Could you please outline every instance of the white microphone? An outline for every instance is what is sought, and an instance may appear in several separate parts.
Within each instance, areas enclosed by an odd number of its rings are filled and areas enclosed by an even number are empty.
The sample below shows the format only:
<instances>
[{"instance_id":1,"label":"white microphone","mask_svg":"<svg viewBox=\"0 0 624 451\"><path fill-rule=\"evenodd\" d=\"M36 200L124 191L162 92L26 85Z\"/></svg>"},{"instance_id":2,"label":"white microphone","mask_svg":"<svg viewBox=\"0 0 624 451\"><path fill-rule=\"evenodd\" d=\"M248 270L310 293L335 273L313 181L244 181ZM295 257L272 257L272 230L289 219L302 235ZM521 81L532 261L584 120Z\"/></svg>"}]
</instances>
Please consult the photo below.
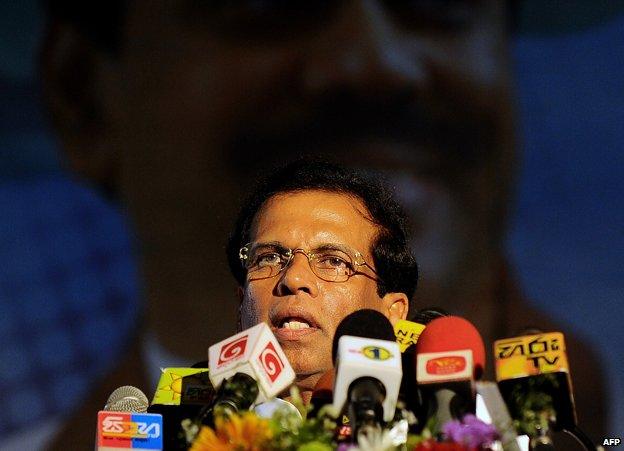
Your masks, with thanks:
<instances>
[{"instance_id":1,"label":"white microphone","mask_svg":"<svg viewBox=\"0 0 624 451\"><path fill-rule=\"evenodd\" d=\"M370 412L376 415L380 413L386 423L391 421L394 417L402 375L401 354L399 344L393 341L344 335L339 339L336 357L336 375L334 387L334 397L333 406L338 412L342 411L347 403L357 404L361 392L363 397L373 398L373 404L381 404L383 412ZM357 426L357 422L353 422L352 426Z\"/></svg>"},{"instance_id":2,"label":"white microphone","mask_svg":"<svg viewBox=\"0 0 624 451\"><path fill-rule=\"evenodd\" d=\"M476 384L477 393L480 397L484 405L490 420L489 422L495 426L501 441L503 451L522 451L516 430L513 425L513 421L496 383L490 382L478 381Z\"/></svg>"},{"instance_id":3,"label":"white microphone","mask_svg":"<svg viewBox=\"0 0 624 451\"><path fill-rule=\"evenodd\" d=\"M213 345L208 349L209 375L210 379L215 388L219 387L225 379L228 379L237 373L244 373L254 379L258 385L259 392L255 403L258 404L269 400L275 397L291 386L295 379L295 373L287 359L285 354L267 323L261 323Z\"/></svg>"}]
</instances>

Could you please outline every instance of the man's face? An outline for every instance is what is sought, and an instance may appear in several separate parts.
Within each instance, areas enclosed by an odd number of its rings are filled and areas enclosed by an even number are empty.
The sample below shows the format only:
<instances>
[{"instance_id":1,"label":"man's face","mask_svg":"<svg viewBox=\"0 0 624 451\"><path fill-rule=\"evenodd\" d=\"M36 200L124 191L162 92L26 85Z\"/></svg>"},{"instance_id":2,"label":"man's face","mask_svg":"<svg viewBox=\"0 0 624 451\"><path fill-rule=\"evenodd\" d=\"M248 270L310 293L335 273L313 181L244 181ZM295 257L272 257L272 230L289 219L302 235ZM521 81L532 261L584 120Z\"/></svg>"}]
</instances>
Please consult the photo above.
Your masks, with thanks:
<instances>
[{"instance_id":1,"label":"man's face","mask_svg":"<svg viewBox=\"0 0 624 451\"><path fill-rule=\"evenodd\" d=\"M351 312L364 308L378 310L394 321L406 314L406 300L393 294L379 298L375 274L365 267L344 282L331 282L320 279L312 270L305 254L297 252L289 265L274 277L257 279L251 271L241 292L242 299L240 315L241 326L244 330L264 320L270 325L283 348L298 377L298 385L305 390L311 390L320 376L332 367L331 352L334 333L341 320ZM367 211L360 200L342 194L317 191L306 191L299 193L280 194L269 199L255 218L251 234L252 243L256 246L270 243L271 247L300 248L306 251L322 248L342 248L352 254L356 251L360 252L366 262L372 265L371 246L378 230L365 215ZM263 261L274 261L274 256L267 253Z\"/></svg>"},{"instance_id":2,"label":"man's face","mask_svg":"<svg viewBox=\"0 0 624 451\"><path fill-rule=\"evenodd\" d=\"M86 148L113 150L118 186L128 206L143 245L145 275L150 298L177 299L181 324L209 314L233 319L234 307L223 301L216 306L205 300L208 295L225 296L222 282L228 278L221 249L247 183L277 162L281 164L303 153L322 154L342 163L383 171L392 178L411 217L415 229L414 250L423 273L417 296L423 304L444 306L458 287L463 293L498 247L511 163L511 128L506 55L505 3L498 0L416 1L357 0L300 2L235 0L223 2L183 0L129 0L118 54L104 57L94 84L101 104L94 107L100 126L97 134L88 128ZM217 335L228 336L228 320L213 326Z\"/></svg>"}]
</instances>

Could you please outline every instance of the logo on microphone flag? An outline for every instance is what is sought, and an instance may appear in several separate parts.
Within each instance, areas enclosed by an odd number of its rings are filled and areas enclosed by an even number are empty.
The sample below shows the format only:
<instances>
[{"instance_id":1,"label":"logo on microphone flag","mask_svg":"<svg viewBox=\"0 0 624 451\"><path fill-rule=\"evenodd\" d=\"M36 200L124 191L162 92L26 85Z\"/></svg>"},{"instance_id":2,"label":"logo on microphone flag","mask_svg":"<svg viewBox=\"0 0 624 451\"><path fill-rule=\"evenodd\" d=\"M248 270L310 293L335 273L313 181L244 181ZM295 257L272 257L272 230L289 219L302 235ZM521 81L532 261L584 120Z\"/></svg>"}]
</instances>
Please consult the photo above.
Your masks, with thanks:
<instances>
[{"instance_id":1,"label":"logo on microphone flag","mask_svg":"<svg viewBox=\"0 0 624 451\"><path fill-rule=\"evenodd\" d=\"M213 395L213 388L210 382L207 369L203 368L164 368L160 377L157 388L151 404L176 405L191 403L209 403Z\"/></svg>"},{"instance_id":2,"label":"logo on microphone flag","mask_svg":"<svg viewBox=\"0 0 624 451\"><path fill-rule=\"evenodd\" d=\"M407 320L397 320L394 326L394 331L397 343L399 344L401 353L405 352L405 350L416 343L420 335L425 328L425 325Z\"/></svg>"},{"instance_id":3,"label":"logo on microphone flag","mask_svg":"<svg viewBox=\"0 0 624 451\"><path fill-rule=\"evenodd\" d=\"M418 384L423 384L469 380L473 380L474 365L472 352L469 348L464 350L460 350L436 352L426 352L417 354L416 358L417 366L416 376Z\"/></svg>"},{"instance_id":4,"label":"logo on microphone flag","mask_svg":"<svg viewBox=\"0 0 624 451\"><path fill-rule=\"evenodd\" d=\"M244 356L247 344L248 339L248 335L243 335L243 336L236 338L230 342L224 344L220 351L217 365L219 366L223 364L231 362L241 358Z\"/></svg>"},{"instance_id":5,"label":"logo on microphone flag","mask_svg":"<svg viewBox=\"0 0 624 451\"><path fill-rule=\"evenodd\" d=\"M451 355L429 359L426 363L426 373L433 375L450 375L463 372L467 366L466 357L459 355Z\"/></svg>"},{"instance_id":6,"label":"logo on microphone flag","mask_svg":"<svg viewBox=\"0 0 624 451\"><path fill-rule=\"evenodd\" d=\"M496 377L498 381L550 373L569 372L569 367L565 351L565 344L563 334L558 332L552 332L504 339L495 341L494 347L496 366Z\"/></svg>"},{"instance_id":7,"label":"logo on microphone flag","mask_svg":"<svg viewBox=\"0 0 624 451\"><path fill-rule=\"evenodd\" d=\"M98 412L97 437L97 444L98 450L136 449L149 450L162 450L163 446L162 431L162 415L158 414L138 413L128 413L104 411Z\"/></svg>"},{"instance_id":8,"label":"logo on microphone flag","mask_svg":"<svg viewBox=\"0 0 624 451\"><path fill-rule=\"evenodd\" d=\"M261 352L259 356L259 361L262 369L264 369L265 374L272 383L274 383L281 373L284 367L284 364L280 358L272 342L268 342L265 348Z\"/></svg>"},{"instance_id":9,"label":"logo on microphone flag","mask_svg":"<svg viewBox=\"0 0 624 451\"><path fill-rule=\"evenodd\" d=\"M393 357L393 354L387 349L383 347L379 346L366 346L361 349L361 353L366 357L372 360L387 360Z\"/></svg>"}]
</instances>

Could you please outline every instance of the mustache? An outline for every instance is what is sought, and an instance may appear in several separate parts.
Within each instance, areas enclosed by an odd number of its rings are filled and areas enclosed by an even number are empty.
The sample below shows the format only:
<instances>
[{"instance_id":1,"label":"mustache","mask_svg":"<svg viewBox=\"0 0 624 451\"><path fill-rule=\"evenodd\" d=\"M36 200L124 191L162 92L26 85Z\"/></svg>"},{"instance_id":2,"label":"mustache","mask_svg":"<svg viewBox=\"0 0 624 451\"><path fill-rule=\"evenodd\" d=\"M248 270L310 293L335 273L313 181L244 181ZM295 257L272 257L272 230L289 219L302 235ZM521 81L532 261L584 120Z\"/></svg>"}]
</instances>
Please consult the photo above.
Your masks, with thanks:
<instances>
[{"instance_id":1,"label":"mustache","mask_svg":"<svg viewBox=\"0 0 624 451\"><path fill-rule=\"evenodd\" d=\"M371 98L342 93L329 96L294 113L292 108L277 108L266 110L257 120L248 120L227 146L227 154L234 167L253 170L276 162L283 163L302 156L333 158L338 151L343 159L357 156L348 144L367 142L391 142L405 144L415 152L424 152L434 165L448 167L473 167L488 158L495 146L497 125L491 112L469 109L468 105L419 101L408 94Z\"/></svg>"}]
</instances>

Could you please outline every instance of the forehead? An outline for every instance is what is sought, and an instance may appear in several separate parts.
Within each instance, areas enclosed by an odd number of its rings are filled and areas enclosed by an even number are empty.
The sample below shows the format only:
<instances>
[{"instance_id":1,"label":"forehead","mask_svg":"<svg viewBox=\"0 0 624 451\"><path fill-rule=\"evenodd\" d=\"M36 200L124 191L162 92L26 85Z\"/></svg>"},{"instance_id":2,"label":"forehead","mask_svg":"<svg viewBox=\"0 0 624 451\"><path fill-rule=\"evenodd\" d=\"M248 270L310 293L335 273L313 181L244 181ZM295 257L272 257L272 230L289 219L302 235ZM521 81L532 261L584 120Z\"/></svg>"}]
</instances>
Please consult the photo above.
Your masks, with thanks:
<instances>
[{"instance_id":1,"label":"forehead","mask_svg":"<svg viewBox=\"0 0 624 451\"><path fill-rule=\"evenodd\" d=\"M377 232L377 227L371 220L367 209L361 200L348 194L311 190L299 192L279 194L268 199L260 209L253 222L251 232L251 240L255 242L278 241L290 247L303 247L308 248L323 244L332 243L348 245L364 253L368 251Z\"/></svg>"}]
</instances>

